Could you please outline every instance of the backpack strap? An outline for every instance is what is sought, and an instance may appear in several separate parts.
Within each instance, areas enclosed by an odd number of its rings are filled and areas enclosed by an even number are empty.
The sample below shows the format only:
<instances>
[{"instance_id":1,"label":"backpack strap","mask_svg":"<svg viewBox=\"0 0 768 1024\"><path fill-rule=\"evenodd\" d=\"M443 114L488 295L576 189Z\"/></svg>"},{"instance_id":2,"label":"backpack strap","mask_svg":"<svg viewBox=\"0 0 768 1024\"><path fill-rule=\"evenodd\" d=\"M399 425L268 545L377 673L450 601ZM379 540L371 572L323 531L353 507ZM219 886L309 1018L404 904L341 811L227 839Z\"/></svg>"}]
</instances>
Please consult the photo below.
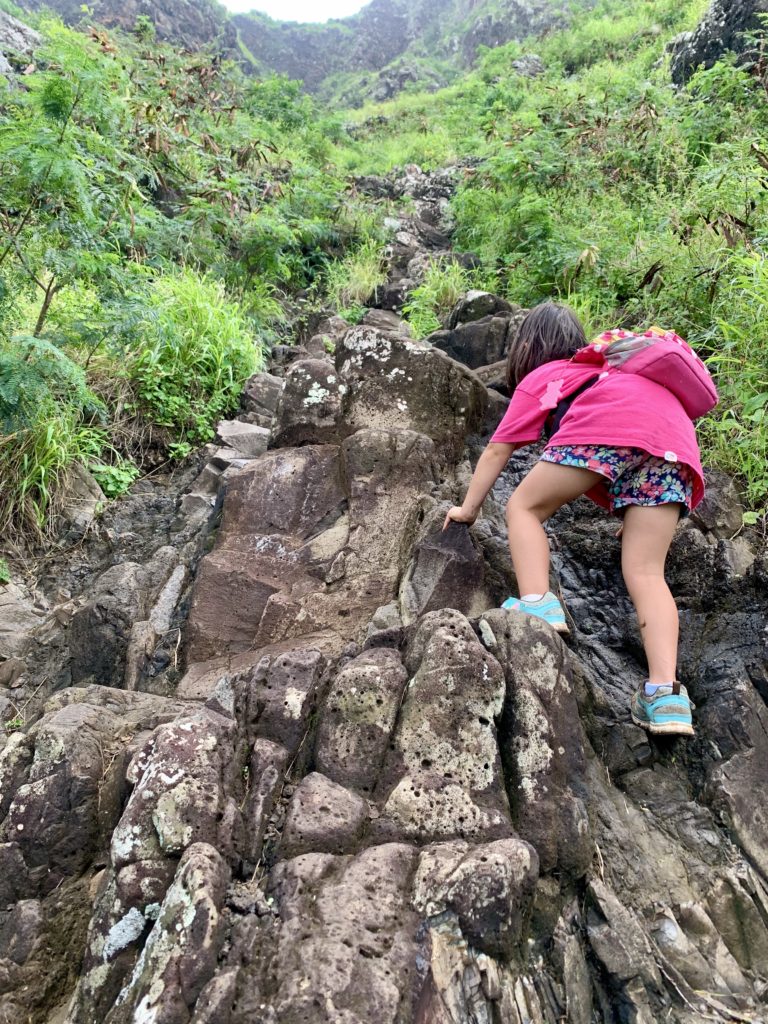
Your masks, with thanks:
<instances>
[{"instance_id":1,"label":"backpack strap","mask_svg":"<svg viewBox=\"0 0 768 1024\"><path fill-rule=\"evenodd\" d=\"M562 399L547 419L544 428L544 434L547 441L556 433L560 426L562 420L575 400L598 380L599 374L596 374L585 381L575 390L569 395Z\"/></svg>"}]
</instances>

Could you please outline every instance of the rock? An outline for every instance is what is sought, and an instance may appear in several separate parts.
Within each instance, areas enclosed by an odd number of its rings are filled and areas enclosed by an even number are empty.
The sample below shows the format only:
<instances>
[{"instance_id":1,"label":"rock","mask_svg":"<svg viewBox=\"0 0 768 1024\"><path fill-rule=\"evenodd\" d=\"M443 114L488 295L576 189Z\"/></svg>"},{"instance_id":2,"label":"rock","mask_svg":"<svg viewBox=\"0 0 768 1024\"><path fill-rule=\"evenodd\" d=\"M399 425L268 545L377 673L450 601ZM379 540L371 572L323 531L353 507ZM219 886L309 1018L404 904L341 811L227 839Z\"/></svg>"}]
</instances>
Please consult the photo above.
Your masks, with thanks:
<instances>
[{"instance_id":1,"label":"rock","mask_svg":"<svg viewBox=\"0 0 768 1024\"><path fill-rule=\"evenodd\" d=\"M60 491L59 500L60 515L66 523L80 535L90 526L96 515L104 506L106 498L100 486L86 468L79 463L73 463L68 472Z\"/></svg>"},{"instance_id":2,"label":"rock","mask_svg":"<svg viewBox=\"0 0 768 1024\"><path fill-rule=\"evenodd\" d=\"M491 315L513 311L513 307L507 300L488 292L477 290L470 290L457 301L448 317L446 326L450 331L462 324L479 320Z\"/></svg>"},{"instance_id":3,"label":"rock","mask_svg":"<svg viewBox=\"0 0 768 1024\"><path fill-rule=\"evenodd\" d=\"M411 676L392 745L376 792L384 802L381 818L373 822L370 830L378 836L400 836L430 841L459 838L483 841L506 837L512 833L494 725L504 701L504 680L498 663L482 648L466 619L458 612L447 610L426 614L412 630L406 664Z\"/></svg>"},{"instance_id":4,"label":"rock","mask_svg":"<svg viewBox=\"0 0 768 1024\"><path fill-rule=\"evenodd\" d=\"M593 1016L592 984L583 944L578 931L579 923L578 919L568 922L561 917L554 930L554 958L562 975L565 992L565 1007L568 1020L574 1024L591 1024ZM575 913L572 918L578 918Z\"/></svg>"},{"instance_id":5,"label":"rock","mask_svg":"<svg viewBox=\"0 0 768 1024\"><path fill-rule=\"evenodd\" d=\"M0 842L14 843L25 863L26 891L30 894L47 894L66 878L78 876L93 857L100 843L112 830L120 814L121 784L120 770L125 766L125 741L136 728L105 708L83 703L76 703L53 710L32 727L26 736L17 733L0 754L0 772L5 798L1 805Z\"/></svg>"},{"instance_id":6,"label":"rock","mask_svg":"<svg viewBox=\"0 0 768 1024\"><path fill-rule=\"evenodd\" d=\"M193 483L190 494L182 497L182 504L185 498L194 495L206 496L216 499L221 488L223 471L233 464L238 463L242 465L244 461L234 449L220 447L213 449L211 459L205 466Z\"/></svg>"},{"instance_id":7,"label":"rock","mask_svg":"<svg viewBox=\"0 0 768 1024\"><path fill-rule=\"evenodd\" d=\"M372 648L348 662L331 683L319 724L315 756L318 770L335 782L369 796L374 788L387 751L407 680L407 674L396 651Z\"/></svg>"},{"instance_id":8,"label":"rock","mask_svg":"<svg viewBox=\"0 0 768 1024\"><path fill-rule=\"evenodd\" d=\"M452 329L433 333L428 339L431 344L453 358L473 369L500 362L507 354L511 340L515 335L526 311L518 309L517 312L488 315L459 325Z\"/></svg>"},{"instance_id":9,"label":"rock","mask_svg":"<svg viewBox=\"0 0 768 1024\"><path fill-rule=\"evenodd\" d=\"M402 626L402 620L398 602L394 601L377 608L373 615L366 634L366 640L374 636L379 632L398 628Z\"/></svg>"},{"instance_id":10,"label":"rock","mask_svg":"<svg viewBox=\"0 0 768 1024\"><path fill-rule=\"evenodd\" d=\"M671 55L670 69L673 82L683 84L699 66L709 68L729 51L733 51L743 59L754 60L756 53L750 47L745 38L746 33L758 31L762 28L761 16L768 12L765 0L712 0L709 9L695 30L678 35L667 47Z\"/></svg>"},{"instance_id":11,"label":"rock","mask_svg":"<svg viewBox=\"0 0 768 1024\"><path fill-rule=\"evenodd\" d=\"M741 536L731 539L721 540L718 554L722 560L727 576L732 579L745 576L755 562L757 555L755 548L747 537Z\"/></svg>"},{"instance_id":12,"label":"rock","mask_svg":"<svg viewBox=\"0 0 768 1024\"><path fill-rule=\"evenodd\" d=\"M217 431L217 439L225 446L236 451L243 458L256 458L265 452L269 443L270 433L268 428L236 420L218 422Z\"/></svg>"},{"instance_id":13,"label":"rock","mask_svg":"<svg viewBox=\"0 0 768 1024\"><path fill-rule=\"evenodd\" d=\"M76 683L96 682L100 684L126 685L127 673L136 685L135 665L147 633L139 628L152 614L157 600L162 606L154 613L158 625L168 621L183 586L186 571L176 565L177 551L169 546L158 549L146 564L123 562L109 568L94 582L89 600L74 612L69 629L72 680Z\"/></svg>"},{"instance_id":14,"label":"rock","mask_svg":"<svg viewBox=\"0 0 768 1024\"><path fill-rule=\"evenodd\" d=\"M316 713L324 681L325 659L318 651L303 647L272 657L264 657L255 668L244 676L248 693L249 729L257 737L269 738L295 754L306 733L310 718Z\"/></svg>"},{"instance_id":15,"label":"rock","mask_svg":"<svg viewBox=\"0 0 768 1024\"><path fill-rule=\"evenodd\" d=\"M264 835L269 820L281 791L293 753L287 748L262 737L257 737L254 742L249 765L249 788L244 817L244 830L245 840L244 857L252 863L257 863L261 855Z\"/></svg>"},{"instance_id":16,"label":"rock","mask_svg":"<svg viewBox=\"0 0 768 1024\"><path fill-rule=\"evenodd\" d=\"M44 612L36 606L30 595L21 587L13 583L0 584L0 660L13 659L23 654L28 644L32 639L36 630L42 623L45 617Z\"/></svg>"},{"instance_id":17,"label":"rock","mask_svg":"<svg viewBox=\"0 0 768 1024\"><path fill-rule=\"evenodd\" d=\"M132 759L126 774L133 790L120 820L112 835L110 851L112 864L117 869L138 861L155 861L179 855L194 842L209 842L227 858L233 857L240 816L233 797L235 775L241 768L232 757L236 730L232 722L206 709L157 728Z\"/></svg>"},{"instance_id":18,"label":"rock","mask_svg":"<svg viewBox=\"0 0 768 1024\"><path fill-rule=\"evenodd\" d=\"M587 916L587 933L592 950L608 973L621 995L636 1009L637 1019L653 1020L652 1007L658 1005L663 992L662 979L655 962L652 947L640 923L634 915L624 907L608 887L595 878L589 885L590 905Z\"/></svg>"},{"instance_id":19,"label":"rock","mask_svg":"<svg viewBox=\"0 0 768 1024\"><path fill-rule=\"evenodd\" d=\"M380 309L369 309L360 322L362 325L383 331L399 333L409 337L411 333L410 327L402 318L393 312Z\"/></svg>"},{"instance_id":20,"label":"rock","mask_svg":"<svg viewBox=\"0 0 768 1024\"><path fill-rule=\"evenodd\" d=\"M272 426L284 385L284 380L265 371L254 375L247 381L241 398L241 406L249 422L268 429Z\"/></svg>"},{"instance_id":21,"label":"rock","mask_svg":"<svg viewBox=\"0 0 768 1024\"><path fill-rule=\"evenodd\" d=\"M406 304L411 291L416 287L416 282L406 278L401 278L395 281L390 282L377 288L372 299L373 304L385 311L399 311ZM407 263L414 253L418 243L404 248L400 255L400 262Z\"/></svg>"},{"instance_id":22,"label":"rock","mask_svg":"<svg viewBox=\"0 0 768 1024\"><path fill-rule=\"evenodd\" d=\"M272 447L281 447L292 445L327 443L339 443L350 431L340 424L342 400L347 389L330 361L323 359L301 359L292 364L285 378L285 386L276 415Z\"/></svg>"},{"instance_id":23,"label":"rock","mask_svg":"<svg viewBox=\"0 0 768 1024\"><path fill-rule=\"evenodd\" d=\"M717 932L730 953L743 970L760 972L768 957L768 930L760 917L759 900L755 900L758 886L751 870L747 868L741 871L740 876L726 875L717 879L706 897L708 917L716 926Z\"/></svg>"},{"instance_id":24,"label":"rock","mask_svg":"<svg viewBox=\"0 0 768 1024\"><path fill-rule=\"evenodd\" d=\"M191 662L200 662L231 654L236 655L301 636L313 637L313 646L322 640L323 650L339 653L350 640L361 640L375 608L394 599L408 540L416 528L417 496L434 474L434 447L430 439L406 430L359 430L345 441L343 449L329 445L279 450L253 462L231 481L216 549L202 561L192 599L189 622Z\"/></svg>"},{"instance_id":25,"label":"rock","mask_svg":"<svg viewBox=\"0 0 768 1024\"><path fill-rule=\"evenodd\" d=\"M135 970L105 1020L109 1024L127 1024L141 1018L160 1021L188 1021L200 993L214 972L224 928L222 909L229 872L226 862L214 848L204 843L195 843L186 849L180 860L175 879L166 894Z\"/></svg>"},{"instance_id":26,"label":"rock","mask_svg":"<svg viewBox=\"0 0 768 1024\"><path fill-rule=\"evenodd\" d=\"M329 337L335 341L348 330L350 325L347 320L337 315L330 315L320 319L314 333Z\"/></svg>"},{"instance_id":27,"label":"rock","mask_svg":"<svg viewBox=\"0 0 768 1024\"><path fill-rule=\"evenodd\" d=\"M4 11L0 11L0 53L16 55L25 58L30 58L42 41L41 35L30 27Z\"/></svg>"},{"instance_id":28,"label":"rock","mask_svg":"<svg viewBox=\"0 0 768 1024\"><path fill-rule=\"evenodd\" d=\"M327 334L315 334L304 345L311 358L323 360L333 355L335 348L335 338Z\"/></svg>"},{"instance_id":29,"label":"rock","mask_svg":"<svg viewBox=\"0 0 768 1024\"><path fill-rule=\"evenodd\" d=\"M508 788L513 819L521 837L531 843L538 852L542 873L555 869L580 877L585 874L592 860L593 845L586 808L585 759L583 741L573 686L557 633L539 620L497 609L482 615L497 644L493 652L504 669L508 694L504 714L504 757L508 767Z\"/></svg>"},{"instance_id":30,"label":"rock","mask_svg":"<svg viewBox=\"0 0 768 1024\"><path fill-rule=\"evenodd\" d=\"M414 560L408 570L401 586L400 604L404 623L408 624L426 612L448 607L454 608L468 616L477 616L494 604L485 587L483 555L466 525L452 524L443 532L442 527L447 507L440 505L435 511L433 530L416 546Z\"/></svg>"},{"instance_id":31,"label":"rock","mask_svg":"<svg viewBox=\"0 0 768 1024\"><path fill-rule=\"evenodd\" d=\"M707 488L704 499L691 514L691 522L702 530L711 533L718 539L732 538L743 526L742 514L743 510L738 491L733 480L723 472L707 468Z\"/></svg>"},{"instance_id":32,"label":"rock","mask_svg":"<svg viewBox=\"0 0 768 1024\"><path fill-rule=\"evenodd\" d=\"M411 430L426 434L445 449L447 458L454 457L467 434L477 428L483 417L487 403L487 392L471 374L426 343L413 341L366 327L358 327L350 330L337 345L336 364L348 386L343 405L344 420L351 428L376 427Z\"/></svg>"},{"instance_id":33,"label":"rock","mask_svg":"<svg viewBox=\"0 0 768 1024\"><path fill-rule=\"evenodd\" d=\"M288 808L281 846L281 856L286 859L310 852L339 854L353 852L361 840L368 816L368 808L365 800L317 772L313 772L305 777L295 791Z\"/></svg>"},{"instance_id":34,"label":"rock","mask_svg":"<svg viewBox=\"0 0 768 1024\"><path fill-rule=\"evenodd\" d=\"M327 447L272 452L248 464L230 483L226 507L214 552L203 559L193 594L189 620L191 662L202 662L224 652L244 651L250 648L271 597L304 578L308 551L302 556L301 549L313 533L323 532L320 523L340 517L343 497L338 448ZM336 551L324 554L326 563L344 546L344 536L338 538Z\"/></svg>"},{"instance_id":35,"label":"rock","mask_svg":"<svg viewBox=\"0 0 768 1024\"><path fill-rule=\"evenodd\" d=\"M491 388L497 391L506 398L510 397L506 376L507 364L507 359L502 359L489 365L476 368L476 375L487 388Z\"/></svg>"},{"instance_id":36,"label":"rock","mask_svg":"<svg viewBox=\"0 0 768 1024\"><path fill-rule=\"evenodd\" d=\"M349 1005L348 1019L398 1024L401 1004L414 1005L421 982L414 968L419 917L410 907L411 880L417 857L415 849L406 845L388 844L368 849L354 857L341 858L325 854L307 854L279 864L272 873L269 889L280 913L273 932L254 930L240 949L253 967L244 969L240 984L254 1006L268 998L278 1020L310 1020L315 1024L329 1024L340 1019L334 1006ZM260 965L254 953L267 940L271 963Z\"/></svg>"},{"instance_id":37,"label":"rock","mask_svg":"<svg viewBox=\"0 0 768 1024\"><path fill-rule=\"evenodd\" d=\"M511 65L514 71L522 77L531 78L536 78L545 73L546 67L541 58L535 54L525 54L520 58L513 60Z\"/></svg>"},{"instance_id":38,"label":"rock","mask_svg":"<svg viewBox=\"0 0 768 1024\"><path fill-rule=\"evenodd\" d=\"M431 846L422 852L414 882L414 905L427 916L433 917L449 910L456 914L463 934L476 948L493 956L504 957L511 955L525 937L524 930L538 873L538 859L532 847L516 838L511 837L475 847L462 842Z\"/></svg>"}]
</instances>

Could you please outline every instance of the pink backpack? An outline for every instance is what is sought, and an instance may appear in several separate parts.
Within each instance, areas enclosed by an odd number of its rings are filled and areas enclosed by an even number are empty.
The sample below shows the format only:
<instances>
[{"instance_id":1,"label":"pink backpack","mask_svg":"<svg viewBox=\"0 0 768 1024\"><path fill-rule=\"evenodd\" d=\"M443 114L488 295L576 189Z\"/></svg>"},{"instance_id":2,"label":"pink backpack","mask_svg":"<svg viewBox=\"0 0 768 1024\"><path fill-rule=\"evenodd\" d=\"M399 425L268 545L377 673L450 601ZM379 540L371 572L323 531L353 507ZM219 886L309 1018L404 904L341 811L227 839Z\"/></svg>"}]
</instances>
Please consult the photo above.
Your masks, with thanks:
<instances>
[{"instance_id":1,"label":"pink backpack","mask_svg":"<svg viewBox=\"0 0 768 1024\"><path fill-rule=\"evenodd\" d=\"M706 367L690 346L674 332L652 328L640 334L618 329L606 331L574 357L575 361L594 362L601 357L604 363L623 372L641 375L666 388L679 400L690 419L694 420L704 415L717 405L718 395L713 381Z\"/></svg>"}]
</instances>

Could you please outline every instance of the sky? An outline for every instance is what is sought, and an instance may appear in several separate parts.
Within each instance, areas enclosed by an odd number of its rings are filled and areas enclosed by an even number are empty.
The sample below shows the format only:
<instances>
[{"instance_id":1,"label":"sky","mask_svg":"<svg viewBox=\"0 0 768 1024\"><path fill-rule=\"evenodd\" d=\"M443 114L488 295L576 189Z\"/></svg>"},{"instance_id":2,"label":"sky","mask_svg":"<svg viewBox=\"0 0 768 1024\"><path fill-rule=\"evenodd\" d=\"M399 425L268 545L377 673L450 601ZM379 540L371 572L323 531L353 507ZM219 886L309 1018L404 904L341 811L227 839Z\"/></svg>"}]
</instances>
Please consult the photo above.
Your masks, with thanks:
<instances>
[{"instance_id":1,"label":"sky","mask_svg":"<svg viewBox=\"0 0 768 1024\"><path fill-rule=\"evenodd\" d=\"M355 13L361 9L368 0L221 0L228 10L238 13L256 11L264 13L275 19L308 22L321 22L333 18L344 17Z\"/></svg>"}]
</instances>

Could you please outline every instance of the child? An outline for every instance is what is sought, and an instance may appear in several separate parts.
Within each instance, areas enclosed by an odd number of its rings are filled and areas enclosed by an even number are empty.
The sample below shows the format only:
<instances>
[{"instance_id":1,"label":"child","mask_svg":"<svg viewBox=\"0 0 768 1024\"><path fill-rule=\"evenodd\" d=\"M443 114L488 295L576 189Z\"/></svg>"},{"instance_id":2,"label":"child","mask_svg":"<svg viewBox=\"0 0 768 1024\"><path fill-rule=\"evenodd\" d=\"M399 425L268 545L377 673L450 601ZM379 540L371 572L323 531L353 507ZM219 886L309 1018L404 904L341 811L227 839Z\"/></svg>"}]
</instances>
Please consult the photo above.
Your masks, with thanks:
<instances>
[{"instance_id":1,"label":"child","mask_svg":"<svg viewBox=\"0 0 768 1024\"><path fill-rule=\"evenodd\" d=\"M596 368L594 361L569 361L587 342L581 323L567 306L547 302L530 310L508 355L507 376L513 400L479 461L462 505L450 508L443 529L453 522L472 524L478 516L483 502L514 451L539 439L548 422L554 431L542 456L510 497L506 515L510 550L521 598L506 600L501 607L538 616L562 633L568 631L562 606L549 589L549 544L542 524L563 505L584 494L622 518L622 573L637 614L650 676L632 698L632 719L650 732L693 735L691 705L685 688L676 679L679 614L663 573L666 557L678 520L700 501L705 490L694 427L679 400L666 388L638 374ZM561 413L560 396L573 396L577 392L559 422L552 423L554 411Z\"/></svg>"}]
</instances>

